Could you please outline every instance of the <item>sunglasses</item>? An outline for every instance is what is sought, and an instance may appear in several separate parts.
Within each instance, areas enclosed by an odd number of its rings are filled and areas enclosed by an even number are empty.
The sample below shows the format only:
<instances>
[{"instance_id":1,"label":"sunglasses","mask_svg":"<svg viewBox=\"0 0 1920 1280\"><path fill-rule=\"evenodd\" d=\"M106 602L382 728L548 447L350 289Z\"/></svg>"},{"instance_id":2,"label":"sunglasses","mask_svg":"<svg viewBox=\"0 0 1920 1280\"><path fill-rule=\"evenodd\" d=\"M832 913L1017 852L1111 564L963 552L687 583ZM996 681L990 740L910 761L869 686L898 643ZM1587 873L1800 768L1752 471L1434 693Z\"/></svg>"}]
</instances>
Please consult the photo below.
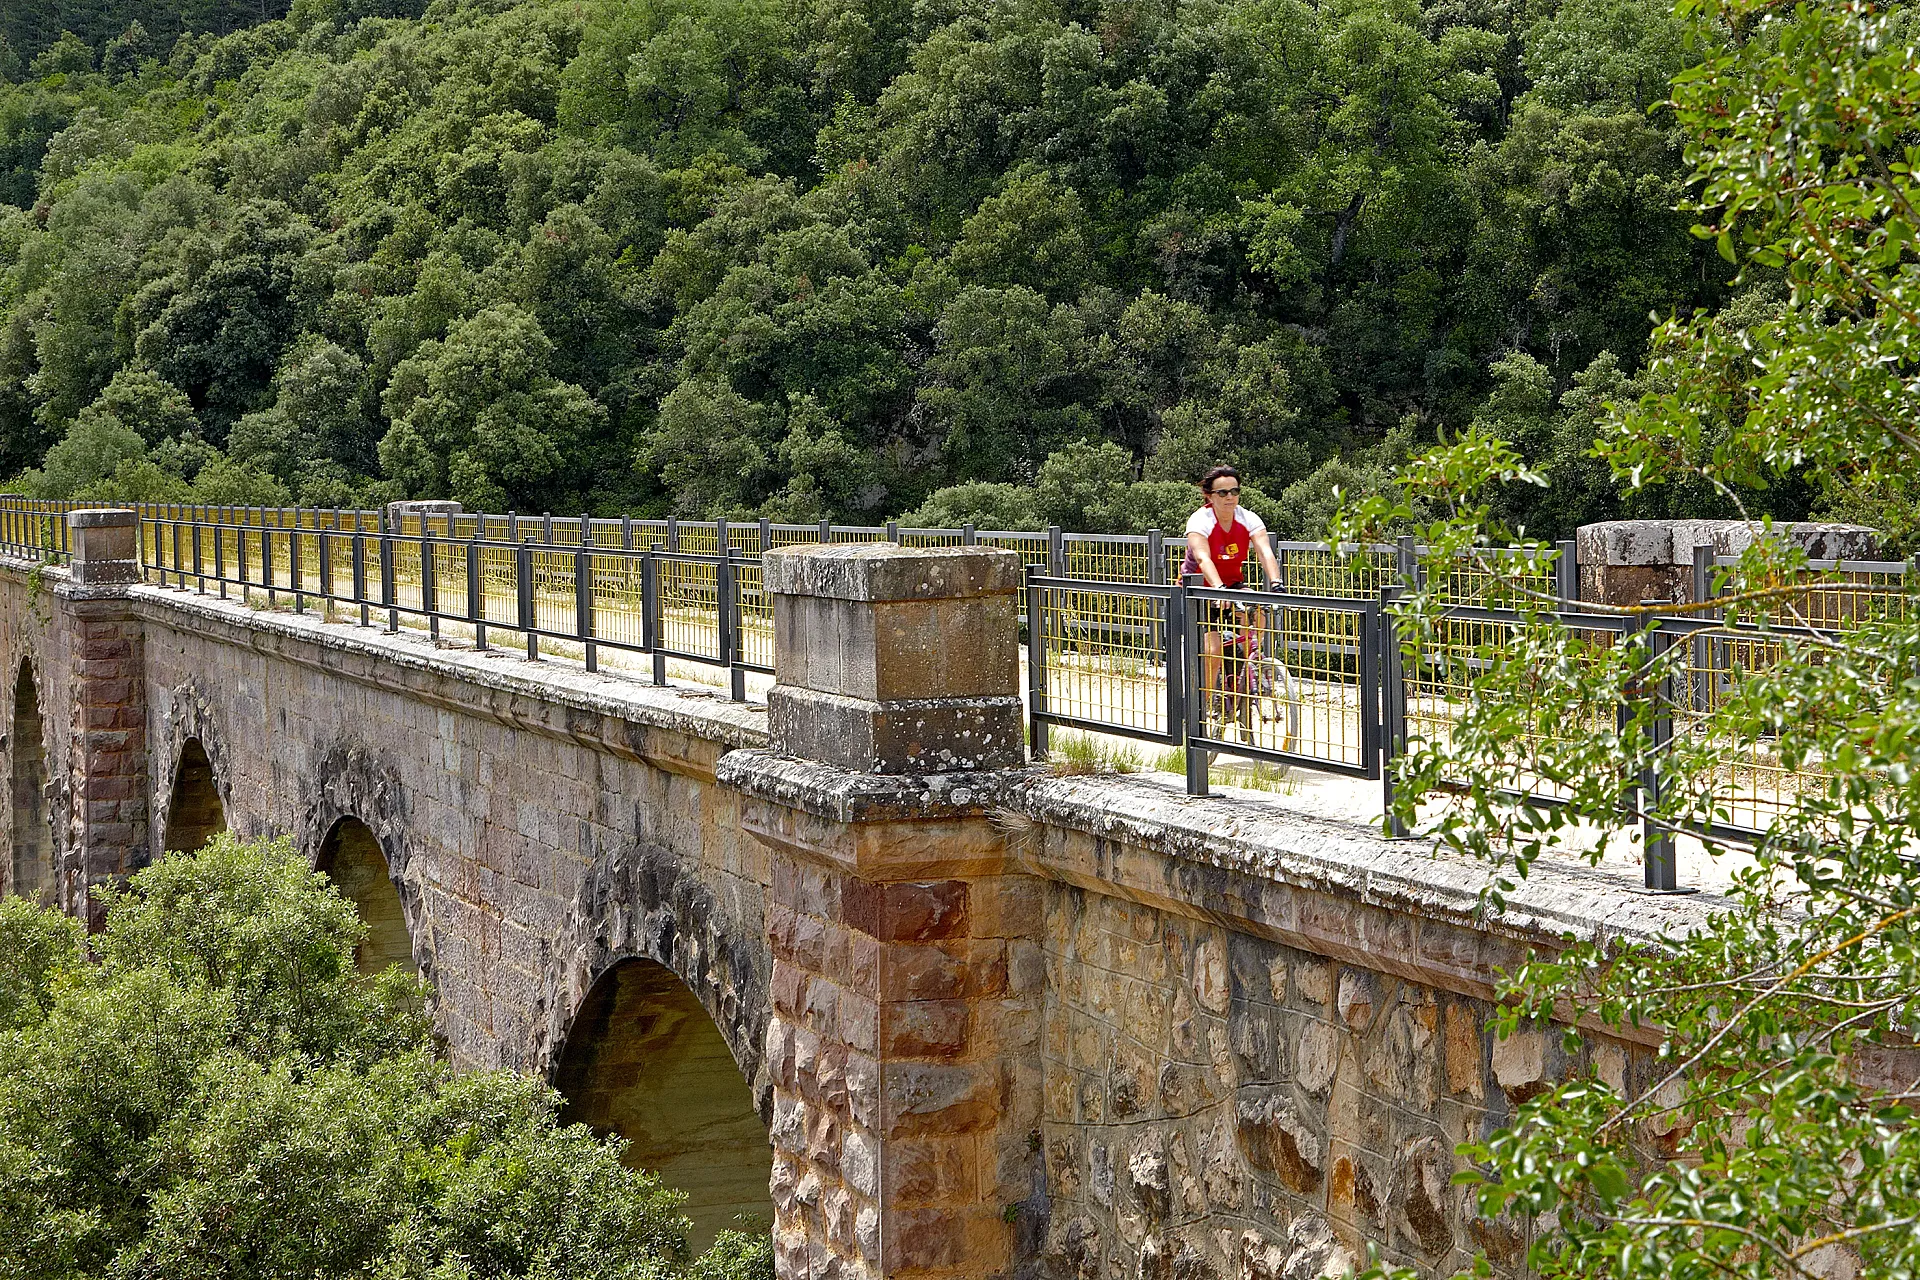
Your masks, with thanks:
<instances>
[{"instance_id":1,"label":"sunglasses","mask_svg":"<svg viewBox=\"0 0 1920 1280\"><path fill-rule=\"evenodd\" d=\"M1231 488L1216 488L1209 491L1213 496L1236 496L1240 494L1241 490L1238 486Z\"/></svg>"}]
</instances>

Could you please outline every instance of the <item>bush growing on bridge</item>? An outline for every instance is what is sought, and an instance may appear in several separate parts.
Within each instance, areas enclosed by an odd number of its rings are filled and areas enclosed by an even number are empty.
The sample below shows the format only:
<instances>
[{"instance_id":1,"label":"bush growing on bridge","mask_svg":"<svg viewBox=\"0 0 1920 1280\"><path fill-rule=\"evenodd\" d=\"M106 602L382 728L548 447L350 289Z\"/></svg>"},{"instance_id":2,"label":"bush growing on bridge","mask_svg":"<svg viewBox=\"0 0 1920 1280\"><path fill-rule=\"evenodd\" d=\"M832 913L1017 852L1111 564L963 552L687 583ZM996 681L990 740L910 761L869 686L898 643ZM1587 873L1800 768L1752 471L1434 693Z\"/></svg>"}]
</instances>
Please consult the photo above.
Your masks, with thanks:
<instances>
[{"instance_id":1,"label":"bush growing on bridge","mask_svg":"<svg viewBox=\"0 0 1920 1280\"><path fill-rule=\"evenodd\" d=\"M1425 820L1444 846L1489 860L1497 869L1487 897L1496 909L1540 858L1639 828L1685 832L1735 820L1725 797L1749 769L1777 770L1790 790L1727 897L1684 936L1624 951L1580 940L1507 976L1502 1028L1571 1011L1617 1029L1659 1027L1664 1041L1649 1071L1564 1081L1525 1103L1505 1130L1462 1148L1480 1211L1536 1222L1527 1262L1540 1277L1672 1280L1912 1276L1920 1272L1920 1082L1913 1037L1920 1020L1920 770L1920 599L1912 582L1885 619L1858 616L1839 630L1772 633L1779 660L1710 687L1717 706L1699 709L1688 641L1661 652L1637 637L1598 647L1549 616L1556 603L1495 572L1524 621L1479 664L1454 731L1411 741L1396 796L1403 820ZM1783 476L1912 518L1920 491L1919 382L1920 185L1920 24L1912 8L1823 0L1789 8L1761 0L1700 0L1679 6L1704 42L1732 30L1742 38L1674 82L1674 113L1690 136L1700 234L1748 279L1769 280L1772 302L1733 325L1727 317L1677 316L1661 327L1645 383L1609 416L1597 452L1626 483L1707 486L1732 503L1743 486ZM1432 504L1418 535L1441 556L1495 567L1506 531L1489 515L1513 485L1541 482L1506 439L1478 430L1406 469L1402 499L1354 503L1339 535L1363 536ZM1733 617L1777 628L1803 619L1805 556L1765 537L1725 577L1718 601ZM1401 610L1409 657L1442 626L1445 601L1423 586ZM1551 778L1569 803L1531 808L1505 788ZM1683 729L1667 742L1654 734L1653 698L1664 696ZM1639 709L1624 725L1613 719L1623 700ZM1652 774L1657 798L1635 785Z\"/></svg>"},{"instance_id":2,"label":"bush growing on bridge","mask_svg":"<svg viewBox=\"0 0 1920 1280\"><path fill-rule=\"evenodd\" d=\"M16 899L0 904L0 1270L0 1276L48 1280L119 1274L162 1280L249 1280L366 1274L396 1280L474 1280L516 1277L589 1280L758 1280L772 1275L767 1241L733 1238L689 1264L679 1193L619 1161L620 1143L557 1122L559 1096L537 1079L502 1071L456 1075L435 1051L423 984L395 968L370 983L355 974L352 949L364 930L353 908L283 843L219 837L198 854L173 856L137 874L126 892L110 894L106 933L85 942L71 921Z\"/></svg>"}]
</instances>

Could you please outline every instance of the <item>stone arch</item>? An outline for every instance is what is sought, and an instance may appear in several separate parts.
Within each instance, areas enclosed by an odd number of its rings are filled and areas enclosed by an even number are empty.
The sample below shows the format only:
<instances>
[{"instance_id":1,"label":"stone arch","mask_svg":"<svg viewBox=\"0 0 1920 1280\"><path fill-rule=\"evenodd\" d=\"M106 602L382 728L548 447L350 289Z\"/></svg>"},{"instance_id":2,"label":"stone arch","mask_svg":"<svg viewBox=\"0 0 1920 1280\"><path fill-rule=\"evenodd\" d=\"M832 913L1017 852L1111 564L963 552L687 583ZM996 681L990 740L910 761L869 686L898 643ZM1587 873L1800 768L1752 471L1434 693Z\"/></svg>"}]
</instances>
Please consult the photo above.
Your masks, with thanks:
<instances>
[{"instance_id":1,"label":"stone arch","mask_svg":"<svg viewBox=\"0 0 1920 1280\"><path fill-rule=\"evenodd\" d=\"M218 788L212 763L200 737L190 737L185 740L177 754L165 824L164 850L168 852L191 852L199 849L215 836L227 830L225 807Z\"/></svg>"},{"instance_id":2,"label":"stone arch","mask_svg":"<svg viewBox=\"0 0 1920 1280\"><path fill-rule=\"evenodd\" d=\"M543 1059L551 1073L573 1032L574 1015L601 977L624 960L652 960L678 976L716 1025L743 1077L750 1082L762 1122L771 1123L773 1087L765 1063L766 1035L773 1015L768 982L771 965L759 888L733 880L734 899L724 902L696 868L685 868L673 849L648 841L593 860L580 882L562 928L552 941L539 937L540 959L559 987L545 1002L548 1021L544 1043L535 1044L535 1066ZM730 878L715 876L715 882L726 886Z\"/></svg>"},{"instance_id":3,"label":"stone arch","mask_svg":"<svg viewBox=\"0 0 1920 1280\"><path fill-rule=\"evenodd\" d=\"M355 951L355 965L362 974L376 974L396 963L409 972L418 972L405 907L392 879L387 854L372 830L355 816L338 818L321 845L315 868L328 876L343 895L353 902L369 933Z\"/></svg>"},{"instance_id":4,"label":"stone arch","mask_svg":"<svg viewBox=\"0 0 1920 1280\"><path fill-rule=\"evenodd\" d=\"M563 1121L584 1123L601 1133L616 1133L628 1141L625 1163L658 1172L665 1182L686 1192L694 1249L704 1249L718 1231L737 1226L764 1229L771 1225L770 1177L772 1155L768 1132L724 1037L694 994L670 969L650 959L630 958L611 966L592 986L576 1014L553 1079L566 1100Z\"/></svg>"},{"instance_id":5,"label":"stone arch","mask_svg":"<svg viewBox=\"0 0 1920 1280\"><path fill-rule=\"evenodd\" d=\"M47 906L55 905L58 894L54 836L48 809L48 777L43 722L31 662L23 660L18 671L8 741L11 756L12 786L11 824L12 846L10 881L13 893Z\"/></svg>"},{"instance_id":6,"label":"stone arch","mask_svg":"<svg viewBox=\"0 0 1920 1280\"><path fill-rule=\"evenodd\" d=\"M409 877L414 842L406 838L406 806L399 768L382 754L343 737L321 746L313 760L311 782L303 787L301 808L295 826L302 847L318 870L328 872L376 930L370 909L403 932L388 932L386 946L394 960L432 980L435 970L432 930L425 926L426 918L418 890ZM374 848L358 843L361 856L377 856L382 865L377 873L367 872L361 882L369 892L382 886L393 896L373 905L363 901L333 870L340 853L332 845L349 822L363 832Z\"/></svg>"}]
</instances>

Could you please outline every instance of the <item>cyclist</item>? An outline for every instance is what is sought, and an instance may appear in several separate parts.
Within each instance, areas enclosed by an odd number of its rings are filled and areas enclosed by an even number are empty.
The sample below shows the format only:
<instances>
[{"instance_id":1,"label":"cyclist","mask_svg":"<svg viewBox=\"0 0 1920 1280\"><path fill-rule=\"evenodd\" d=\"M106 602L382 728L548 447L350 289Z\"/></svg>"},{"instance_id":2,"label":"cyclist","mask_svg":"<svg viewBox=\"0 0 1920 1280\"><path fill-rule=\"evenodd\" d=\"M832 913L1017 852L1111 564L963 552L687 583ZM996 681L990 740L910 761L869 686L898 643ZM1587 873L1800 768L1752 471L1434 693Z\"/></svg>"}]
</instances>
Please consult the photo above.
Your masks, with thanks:
<instances>
[{"instance_id":1,"label":"cyclist","mask_svg":"<svg viewBox=\"0 0 1920 1280\"><path fill-rule=\"evenodd\" d=\"M1186 527L1187 552L1181 574L1200 574L1210 588L1245 589L1244 570L1249 551L1256 551L1270 584L1280 583L1280 571L1263 521L1257 514L1240 508L1241 482L1236 468L1218 465L1203 476L1199 484L1206 502L1189 518ZM1222 715L1220 676L1223 632L1228 629L1230 605L1211 603L1202 607L1203 687L1213 693L1213 716ZM1264 610L1251 613L1249 626L1262 627Z\"/></svg>"}]
</instances>

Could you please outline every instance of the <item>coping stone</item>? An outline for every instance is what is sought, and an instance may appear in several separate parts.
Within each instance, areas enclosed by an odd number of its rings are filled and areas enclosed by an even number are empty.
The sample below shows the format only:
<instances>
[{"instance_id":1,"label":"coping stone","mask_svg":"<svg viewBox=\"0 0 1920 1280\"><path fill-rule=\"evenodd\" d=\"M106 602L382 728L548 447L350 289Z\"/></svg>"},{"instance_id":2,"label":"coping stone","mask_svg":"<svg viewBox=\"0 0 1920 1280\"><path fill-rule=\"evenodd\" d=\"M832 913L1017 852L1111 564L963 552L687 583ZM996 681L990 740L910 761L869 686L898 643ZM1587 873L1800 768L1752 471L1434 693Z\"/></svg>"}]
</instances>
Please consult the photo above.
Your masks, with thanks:
<instances>
[{"instance_id":1,"label":"coping stone","mask_svg":"<svg viewBox=\"0 0 1920 1280\"><path fill-rule=\"evenodd\" d=\"M100 508L96 509L80 509L69 512L67 517L70 528L77 529L133 527L138 523L137 512L121 508Z\"/></svg>"},{"instance_id":2,"label":"coping stone","mask_svg":"<svg viewBox=\"0 0 1920 1280\"><path fill-rule=\"evenodd\" d=\"M1015 551L979 546L910 548L880 543L785 547L766 551L762 558L764 590L777 595L810 596L861 602L881 602L960 598L1016 592L1022 581L1023 561Z\"/></svg>"}]
</instances>

